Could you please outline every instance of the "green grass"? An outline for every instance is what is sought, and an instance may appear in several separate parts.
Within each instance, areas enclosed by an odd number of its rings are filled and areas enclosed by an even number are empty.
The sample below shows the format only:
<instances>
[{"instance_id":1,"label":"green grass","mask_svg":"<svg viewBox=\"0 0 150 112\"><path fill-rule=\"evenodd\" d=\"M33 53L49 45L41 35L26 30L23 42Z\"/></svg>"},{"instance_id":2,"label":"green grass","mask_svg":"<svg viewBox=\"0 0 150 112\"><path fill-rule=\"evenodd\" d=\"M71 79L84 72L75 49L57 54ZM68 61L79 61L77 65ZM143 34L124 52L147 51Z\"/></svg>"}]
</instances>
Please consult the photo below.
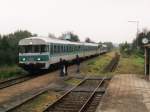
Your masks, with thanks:
<instances>
[{"instance_id":1,"label":"green grass","mask_svg":"<svg viewBox=\"0 0 150 112\"><path fill-rule=\"evenodd\" d=\"M32 100L27 103L26 103L23 105L22 105L18 108L12 111L13 112L42 112L46 107L46 105L52 104L54 102L61 96L61 93L57 92L50 91L46 92L40 95L36 98Z\"/></svg>"},{"instance_id":2,"label":"green grass","mask_svg":"<svg viewBox=\"0 0 150 112\"><path fill-rule=\"evenodd\" d=\"M116 69L115 73L122 74L144 74L144 58L138 55L130 55L132 56L124 57L121 56L119 64L117 70Z\"/></svg>"},{"instance_id":3,"label":"green grass","mask_svg":"<svg viewBox=\"0 0 150 112\"><path fill-rule=\"evenodd\" d=\"M80 83L81 79L72 78L70 79L64 82L68 83L66 84L76 85Z\"/></svg>"},{"instance_id":4,"label":"green grass","mask_svg":"<svg viewBox=\"0 0 150 112\"><path fill-rule=\"evenodd\" d=\"M26 72L22 69L15 65L11 66L6 66L0 67L0 79L7 79L5 78L15 77L21 75L19 76L26 74Z\"/></svg>"},{"instance_id":5,"label":"green grass","mask_svg":"<svg viewBox=\"0 0 150 112\"><path fill-rule=\"evenodd\" d=\"M85 65L84 64L82 68L81 66L81 72L84 74L92 75L107 76L113 73L103 73L103 70L108 64L114 56L114 52L110 52L112 53L108 53L97 57L89 61L87 61Z\"/></svg>"}]
</instances>

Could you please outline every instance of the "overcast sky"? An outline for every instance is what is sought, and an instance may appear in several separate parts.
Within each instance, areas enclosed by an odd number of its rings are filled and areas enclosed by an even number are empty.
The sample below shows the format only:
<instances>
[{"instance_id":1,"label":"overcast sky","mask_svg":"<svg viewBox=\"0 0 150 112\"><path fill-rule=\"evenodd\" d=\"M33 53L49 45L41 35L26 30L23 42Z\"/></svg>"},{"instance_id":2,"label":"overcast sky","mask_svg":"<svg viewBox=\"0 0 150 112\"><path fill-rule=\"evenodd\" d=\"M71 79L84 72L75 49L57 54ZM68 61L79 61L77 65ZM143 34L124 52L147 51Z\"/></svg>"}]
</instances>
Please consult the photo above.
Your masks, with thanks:
<instances>
[{"instance_id":1,"label":"overcast sky","mask_svg":"<svg viewBox=\"0 0 150 112\"><path fill-rule=\"evenodd\" d=\"M71 31L79 35L80 39L84 40L86 36L97 42L100 41L111 41L117 43L125 41L131 42L136 34L136 23L130 23L127 21L133 20L137 20L140 22L139 27L140 31L144 28L150 29L150 13L149 15L150 7L150 0L0 0L0 34L6 34L20 29L24 30L28 30L41 36L46 36L50 33L54 33L57 36L62 35L60 34L67 31Z\"/></svg>"}]
</instances>

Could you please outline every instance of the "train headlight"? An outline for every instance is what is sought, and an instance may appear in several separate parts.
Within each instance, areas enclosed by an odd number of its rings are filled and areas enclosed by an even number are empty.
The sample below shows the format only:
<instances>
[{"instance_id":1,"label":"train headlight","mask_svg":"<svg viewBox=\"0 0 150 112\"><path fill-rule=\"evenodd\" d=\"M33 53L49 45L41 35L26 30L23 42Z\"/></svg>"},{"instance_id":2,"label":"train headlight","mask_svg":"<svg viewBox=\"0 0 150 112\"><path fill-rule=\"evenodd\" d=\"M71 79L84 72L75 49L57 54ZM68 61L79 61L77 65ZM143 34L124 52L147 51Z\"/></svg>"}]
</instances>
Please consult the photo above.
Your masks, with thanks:
<instances>
[{"instance_id":1,"label":"train headlight","mask_svg":"<svg viewBox=\"0 0 150 112\"><path fill-rule=\"evenodd\" d=\"M42 59L38 58L36 59L39 61Z\"/></svg>"},{"instance_id":2,"label":"train headlight","mask_svg":"<svg viewBox=\"0 0 150 112\"><path fill-rule=\"evenodd\" d=\"M22 61L25 61L27 59L23 58Z\"/></svg>"}]
</instances>

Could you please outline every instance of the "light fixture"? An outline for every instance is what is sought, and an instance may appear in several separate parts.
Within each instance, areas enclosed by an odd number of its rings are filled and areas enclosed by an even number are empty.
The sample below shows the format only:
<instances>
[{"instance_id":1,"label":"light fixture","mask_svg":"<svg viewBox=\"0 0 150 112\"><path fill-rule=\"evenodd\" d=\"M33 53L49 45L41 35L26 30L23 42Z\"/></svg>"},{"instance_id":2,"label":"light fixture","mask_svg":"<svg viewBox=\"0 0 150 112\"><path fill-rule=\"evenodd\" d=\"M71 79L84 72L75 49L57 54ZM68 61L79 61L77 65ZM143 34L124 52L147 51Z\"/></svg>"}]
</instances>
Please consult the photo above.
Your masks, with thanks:
<instances>
[{"instance_id":1,"label":"light fixture","mask_svg":"<svg viewBox=\"0 0 150 112\"><path fill-rule=\"evenodd\" d=\"M27 59L24 58L21 60L25 61Z\"/></svg>"},{"instance_id":2,"label":"light fixture","mask_svg":"<svg viewBox=\"0 0 150 112\"><path fill-rule=\"evenodd\" d=\"M39 61L42 59L38 58L36 59Z\"/></svg>"},{"instance_id":3,"label":"light fixture","mask_svg":"<svg viewBox=\"0 0 150 112\"><path fill-rule=\"evenodd\" d=\"M31 46L33 44L31 40L29 43Z\"/></svg>"}]
</instances>

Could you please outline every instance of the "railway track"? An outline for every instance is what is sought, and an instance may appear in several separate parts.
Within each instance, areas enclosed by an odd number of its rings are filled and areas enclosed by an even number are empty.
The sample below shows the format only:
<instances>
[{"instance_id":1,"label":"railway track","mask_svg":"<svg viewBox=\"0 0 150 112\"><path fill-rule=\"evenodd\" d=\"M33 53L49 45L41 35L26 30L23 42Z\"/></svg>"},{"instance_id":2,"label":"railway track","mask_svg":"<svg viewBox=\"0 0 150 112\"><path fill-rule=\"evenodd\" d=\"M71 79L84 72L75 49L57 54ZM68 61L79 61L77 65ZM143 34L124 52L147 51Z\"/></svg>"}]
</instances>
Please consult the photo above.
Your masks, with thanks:
<instances>
[{"instance_id":1,"label":"railway track","mask_svg":"<svg viewBox=\"0 0 150 112\"><path fill-rule=\"evenodd\" d=\"M59 99L57 101L50 105L48 105L47 109L46 109L42 112L94 112L100 101L104 92L98 92L97 90L101 88L101 87L105 85L104 82L105 81L104 79L100 80L91 80L85 79L87 80L82 81L79 85L69 91L65 94ZM76 91L80 88L86 88L90 91Z\"/></svg>"},{"instance_id":2,"label":"railway track","mask_svg":"<svg viewBox=\"0 0 150 112\"><path fill-rule=\"evenodd\" d=\"M27 75L18 77L5 80L0 82L0 89L4 89L4 88L12 86L16 84L21 83L28 80L32 79L41 75L43 74L39 74L37 75L33 74L31 75Z\"/></svg>"},{"instance_id":3,"label":"railway track","mask_svg":"<svg viewBox=\"0 0 150 112\"><path fill-rule=\"evenodd\" d=\"M104 69L103 72L114 72L118 64L120 57L121 56L117 53L116 52L115 56L110 62Z\"/></svg>"},{"instance_id":4,"label":"railway track","mask_svg":"<svg viewBox=\"0 0 150 112\"><path fill-rule=\"evenodd\" d=\"M100 91L97 89L102 89L104 86L105 90L107 86L105 86L109 84L108 83L106 84L104 83L110 80L106 79L91 79L85 78L87 79L82 80L79 84L68 91L61 97L55 102L54 103L50 105L46 105L46 109L42 111L45 112L87 112L94 112L100 101L104 93L104 91ZM13 107L6 110L4 111L7 112L13 112L21 106L27 103L42 94L49 90L49 88L43 88L43 90L35 94L29 98L28 98L22 102ZM83 92L82 90L83 88Z\"/></svg>"},{"instance_id":5,"label":"railway track","mask_svg":"<svg viewBox=\"0 0 150 112\"><path fill-rule=\"evenodd\" d=\"M14 85L25 81L31 78L31 76L27 76L29 75L25 76L9 79L1 82L0 83L0 89L1 89Z\"/></svg>"}]
</instances>

